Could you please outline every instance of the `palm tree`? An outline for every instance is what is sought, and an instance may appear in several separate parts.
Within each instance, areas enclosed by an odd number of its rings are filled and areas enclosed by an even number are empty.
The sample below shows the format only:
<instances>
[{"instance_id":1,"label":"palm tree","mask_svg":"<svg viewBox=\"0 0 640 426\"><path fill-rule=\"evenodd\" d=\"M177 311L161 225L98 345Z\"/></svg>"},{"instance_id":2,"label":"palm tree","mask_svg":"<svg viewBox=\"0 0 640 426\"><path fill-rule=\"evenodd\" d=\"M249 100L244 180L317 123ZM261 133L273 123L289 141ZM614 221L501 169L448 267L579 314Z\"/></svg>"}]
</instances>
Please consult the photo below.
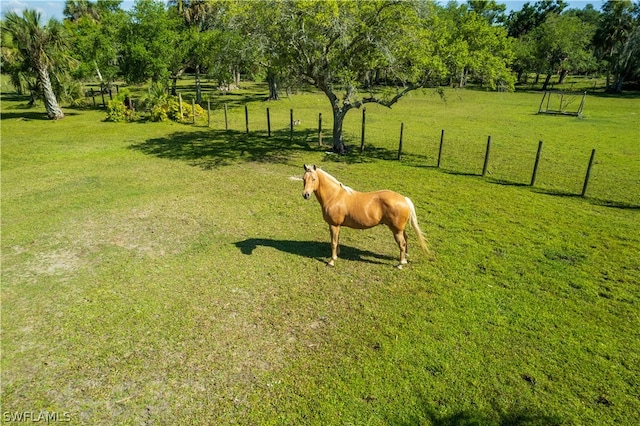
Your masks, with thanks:
<instances>
[{"instance_id":1,"label":"palm tree","mask_svg":"<svg viewBox=\"0 0 640 426\"><path fill-rule=\"evenodd\" d=\"M34 10L26 9L20 18L15 12L8 12L2 24L2 31L10 34L13 39L17 52L23 63L24 68L35 74L38 88L42 89L47 116L51 119L60 119L65 117L59 105L52 87L50 72L56 61L56 57L68 47L63 32L63 26L53 18L44 27L40 23L41 15Z\"/></svg>"},{"instance_id":2,"label":"palm tree","mask_svg":"<svg viewBox=\"0 0 640 426\"><path fill-rule=\"evenodd\" d=\"M65 7L63 13L66 18L72 22L78 22L82 17L86 17L95 22L100 21L100 14L96 3L94 3L88 0L67 0L65 3Z\"/></svg>"}]
</instances>

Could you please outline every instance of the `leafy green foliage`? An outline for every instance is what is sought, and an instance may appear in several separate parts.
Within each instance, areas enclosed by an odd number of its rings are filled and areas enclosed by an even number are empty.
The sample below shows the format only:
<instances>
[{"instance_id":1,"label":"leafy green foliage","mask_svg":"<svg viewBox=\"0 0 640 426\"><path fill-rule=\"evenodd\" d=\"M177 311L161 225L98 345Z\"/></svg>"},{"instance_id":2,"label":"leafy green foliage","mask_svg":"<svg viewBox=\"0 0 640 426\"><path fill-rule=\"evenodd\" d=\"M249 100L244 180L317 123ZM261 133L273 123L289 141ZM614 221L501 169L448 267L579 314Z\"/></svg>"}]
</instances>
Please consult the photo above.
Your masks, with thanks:
<instances>
[{"instance_id":1,"label":"leafy green foliage","mask_svg":"<svg viewBox=\"0 0 640 426\"><path fill-rule=\"evenodd\" d=\"M107 121L116 122L134 121L137 117L137 115L134 109L127 106L125 100L128 99L128 93L125 90L112 100L107 101Z\"/></svg>"}]
</instances>

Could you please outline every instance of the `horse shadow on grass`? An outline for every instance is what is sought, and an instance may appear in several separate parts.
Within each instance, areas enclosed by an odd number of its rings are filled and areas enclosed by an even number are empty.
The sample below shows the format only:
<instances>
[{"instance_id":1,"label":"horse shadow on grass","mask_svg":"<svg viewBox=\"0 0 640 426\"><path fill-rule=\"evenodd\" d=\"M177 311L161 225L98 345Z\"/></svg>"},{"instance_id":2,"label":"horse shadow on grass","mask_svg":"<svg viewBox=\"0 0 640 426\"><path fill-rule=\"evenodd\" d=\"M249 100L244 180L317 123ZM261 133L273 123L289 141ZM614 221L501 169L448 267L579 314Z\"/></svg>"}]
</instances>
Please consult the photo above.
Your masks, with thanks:
<instances>
[{"instance_id":1,"label":"horse shadow on grass","mask_svg":"<svg viewBox=\"0 0 640 426\"><path fill-rule=\"evenodd\" d=\"M447 415L442 416L437 414L431 410L426 410L422 417L426 417L433 426L468 426L475 425L498 426L559 426L565 423L559 416L549 415L534 410L517 409L511 412L503 412L493 415L472 410L465 410ZM424 423L421 418L406 420L390 420L389 424L397 426L406 426Z\"/></svg>"},{"instance_id":2,"label":"horse shadow on grass","mask_svg":"<svg viewBox=\"0 0 640 426\"><path fill-rule=\"evenodd\" d=\"M177 132L165 137L155 138L131 145L128 148L161 158L186 161L192 165L206 169L211 169L232 164L239 161L256 162L286 163L296 152L305 152L312 151L313 132L308 130L295 130L292 138L289 130L278 130L273 132L270 138L265 132L244 132L233 130L221 130L205 129L198 131L185 131Z\"/></svg>"},{"instance_id":3,"label":"horse shadow on grass","mask_svg":"<svg viewBox=\"0 0 640 426\"><path fill-rule=\"evenodd\" d=\"M252 255L258 247L264 247L273 248L282 252L316 260L325 263L330 256L331 250L331 246L329 242L306 241L284 240L259 238L251 238L233 243L245 255ZM341 244L339 258L345 260L349 260L374 264L384 264L394 260L394 257L373 252Z\"/></svg>"}]
</instances>

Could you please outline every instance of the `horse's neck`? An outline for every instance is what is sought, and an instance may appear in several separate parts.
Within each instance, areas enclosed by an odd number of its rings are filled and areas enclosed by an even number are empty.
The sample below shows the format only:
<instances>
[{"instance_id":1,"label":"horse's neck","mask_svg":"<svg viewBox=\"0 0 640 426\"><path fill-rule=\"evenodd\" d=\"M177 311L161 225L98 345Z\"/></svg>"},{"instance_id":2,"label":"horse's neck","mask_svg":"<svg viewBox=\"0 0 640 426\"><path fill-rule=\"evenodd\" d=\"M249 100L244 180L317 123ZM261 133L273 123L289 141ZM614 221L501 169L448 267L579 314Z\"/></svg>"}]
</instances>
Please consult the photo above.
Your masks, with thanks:
<instances>
[{"instance_id":1,"label":"horse's neck","mask_svg":"<svg viewBox=\"0 0 640 426\"><path fill-rule=\"evenodd\" d=\"M318 174L320 181L316 195L320 203L323 204L344 190L340 183L336 179L324 172L320 170Z\"/></svg>"}]
</instances>

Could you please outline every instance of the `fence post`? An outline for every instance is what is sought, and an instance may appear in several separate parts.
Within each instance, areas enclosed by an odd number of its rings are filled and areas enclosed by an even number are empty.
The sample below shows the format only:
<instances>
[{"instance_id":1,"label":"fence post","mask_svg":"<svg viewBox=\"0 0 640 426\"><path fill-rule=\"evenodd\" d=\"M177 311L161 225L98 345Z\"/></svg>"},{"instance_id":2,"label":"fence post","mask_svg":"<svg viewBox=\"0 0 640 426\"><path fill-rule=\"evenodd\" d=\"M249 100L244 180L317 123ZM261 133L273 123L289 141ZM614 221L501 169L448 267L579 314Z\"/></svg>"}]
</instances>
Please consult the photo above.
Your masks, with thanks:
<instances>
[{"instance_id":1,"label":"fence post","mask_svg":"<svg viewBox=\"0 0 640 426\"><path fill-rule=\"evenodd\" d=\"M319 113L318 126L318 145L320 148L323 144L322 139L322 113Z\"/></svg>"},{"instance_id":2,"label":"fence post","mask_svg":"<svg viewBox=\"0 0 640 426\"><path fill-rule=\"evenodd\" d=\"M246 104L245 107L245 114L246 130L247 135L249 132L249 123L248 108Z\"/></svg>"},{"instance_id":3,"label":"fence post","mask_svg":"<svg viewBox=\"0 0 640 426\"><path fill-rule=\"evenodd\" d=\"M441 134L439 149L437 164L437 167L440 168L441 164L441 160L443 145L445 131L446 130L442 129Z\"/></svg>"},{"instance_id":4,"label":"fence post","mask_svg":"<svg viewBox=\"0 0 640 426\"><path fill-rule=\"evenodd\" d=\"M366 112L366 108L363 108L362 113L362 123L361 138L361 142L360 151L364 153L365 141L365 130Z\"/></svg>"},{"instance_id":5,"label":"fence post","mask_svg":"<svg viewBox=\"0 0 640 426\"><path fill-rule=\"evenodd\" d=\"M293 139L293 130L294 124L293 113L293 109L290 109L290 140L292 143Z\"/></svg>"},{"instance_id":6,"label":"fence post","mask_svg":"<svg viewBox=\"0 0 640 426\"><path fill-rule=\"evenodd\" d=\"M106 103L104 95L104 85L101 81L100 85L100 89L101 97L102 97L103 107L107 108L106 107Z\"/></svg>"},{"instance_id":7,"label":"fence post","mask_svg":"<svg viewBox=\"0 0 640 426\"><path fill-rule=\"evenodd\" d=\"M581 196L584 197L586 193L589 179L590 177L592 167L594 160L596 149L592 149L592 150L587 170L584 182L582 191Z\"/></svg>"},{"instance_id":8,"label":"fence post","mask_svg":"<svg viewBox=\"0 0 640 426\"><path fill-rule=\"evenodd\" d=\"M271 137L271 128L270 113L270 109L268 108L266 109L267 117L267 121L268 133L268 137Z\"/></svg>"},{"instance_id":9,"label":"fence post","mask_svg":"<svg viewBox=\"0 0 640 426\"><path fill-rule=\"evenodd\" d=\"M530 186L534 186L538 170L539 163L541 155L542 145L543 147L543 141L539 141L537 152L536 156L532 175L530 183Z\"/></svg>"},{"instance_id":10,"label":"fence post","mask_svg":"<svg viewBox=\"0 0 640 426\"><path fill-rule=\"evenodd\" d=\"M489 135L488 137L486 151L483 168L482 175L483 176L485 176L487 171L489 159L491 144L491 136Z\"/></svg>"},{"instance_id":11,"label":"fence post","mask_svg":"<svg viewBox=\"0 0 640 426\"><path fill-rule=\"evenodd\" d=\"M225 124L225 130L228 130L228 118L227 105L225 102L224 106L224 110Z\"/></svg>"},{"instance_id":12,"label":"fence post","mask_svg":"<svg viewBox=\"0 0 640 426\"><path fill-rule=\"evenodd\" d=\"M210 100L208 100L207 103L207 127L210 127L211 123L210 110Z\"/></svg>"},{"instance_id":13,"label":"fence post","mask_svg":"<svg viewBox=\"0 0 640 426\"><path fill-rule=\"evenodd\" d=\"M196 120L195 107L195 99L196 98L192 99L192 124L195 124Z\"/></svg>"},{"instance_id":14,"label":"fence post","mask_svg":"<svg viewBox=\"0 0 640 426\"><path fill-rule=\"evenodd\" d=\"M404 123L402 122L401 124L400 135L398 152L397 159L400 160L401 160L402 153L403 139L403 135Z\"/></svg>"}]
</instances>

